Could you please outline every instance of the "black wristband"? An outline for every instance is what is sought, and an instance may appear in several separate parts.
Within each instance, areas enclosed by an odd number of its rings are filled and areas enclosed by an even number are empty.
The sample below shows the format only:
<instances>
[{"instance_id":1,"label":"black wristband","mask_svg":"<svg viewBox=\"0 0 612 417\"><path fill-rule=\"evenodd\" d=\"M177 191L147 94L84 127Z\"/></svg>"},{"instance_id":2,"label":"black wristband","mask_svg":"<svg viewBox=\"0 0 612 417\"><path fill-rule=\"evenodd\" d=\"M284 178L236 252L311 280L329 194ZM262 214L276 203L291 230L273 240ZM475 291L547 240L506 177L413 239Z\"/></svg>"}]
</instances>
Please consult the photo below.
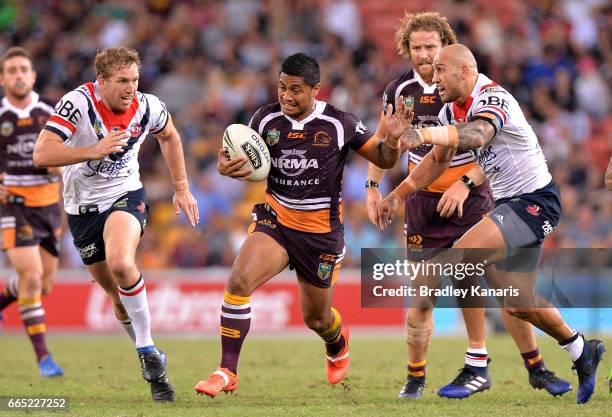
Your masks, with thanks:
<instances>
[{"instance_id":1,"label":"black wristband","mask_svg":"<svg viewBox=\"0 0 612 417\"><path fill-rule=\"evenodd\" d=\"M371 180L367 180L365 184L365 188L379 188L379 183L378 183L375 181Z\"/></svg>"},{"instance_id":2,"label":"black wristband","mask_svg":"<svg viewBox=\"0 0 612 417\"><path fill-rule=\"evenodd\" d=\"M473 180L468 177L467 175L463 175L460 179L468 188L470 190L474 189L476 186L476 185Z\"/></svg>"}]
</instances>

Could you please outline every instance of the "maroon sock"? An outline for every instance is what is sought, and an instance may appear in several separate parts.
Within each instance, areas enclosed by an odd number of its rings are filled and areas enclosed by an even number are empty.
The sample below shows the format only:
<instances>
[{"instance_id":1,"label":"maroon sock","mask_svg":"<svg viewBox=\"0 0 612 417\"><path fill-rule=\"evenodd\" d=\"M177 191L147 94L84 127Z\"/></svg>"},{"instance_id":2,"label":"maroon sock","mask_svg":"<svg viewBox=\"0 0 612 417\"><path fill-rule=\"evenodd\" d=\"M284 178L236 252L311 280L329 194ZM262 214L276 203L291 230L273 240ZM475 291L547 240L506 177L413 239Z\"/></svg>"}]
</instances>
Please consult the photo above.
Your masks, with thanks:
<instances>
[{"instance_id":1,"label":"maroon sock","mask_svg":"<svg viewBox=\"0 0 612 417\"><path fill-rule=\"evenodd\" d=\"M27 300L19 299L19 305L20 315L37 357L37 361L39 361L45 356L49 354L46 344L45 337L46 333L45 312L40 301L40 297L36 300Z\"/></svg>"},{"instance_id":2,"label":"maroon sock","mask_svg":"<svg viewBox=\"0 0 612 417\"><path fill-rule=\"evenodd\" d=\"M543 358L540 353L538 347L534 350L529 352L521 353L522 359L523 357L525 367L529 370L537 369L544 366L544 362Z\"/></svg>"},{"instance_id":3,"label":"maroon sock","mask_svg":"<svg viewBox=\"0 0 612 417\"><path fill-rule=\"evenodd\" d=\"M220 367L229 369L232 373L237 373L237 366L242 345L249 331L251 320L251 311L249 297L237 296L225 292L224 301L222 307L220 322L220 327L222 347L222 355Z\"/></svg>"}]
</instances>

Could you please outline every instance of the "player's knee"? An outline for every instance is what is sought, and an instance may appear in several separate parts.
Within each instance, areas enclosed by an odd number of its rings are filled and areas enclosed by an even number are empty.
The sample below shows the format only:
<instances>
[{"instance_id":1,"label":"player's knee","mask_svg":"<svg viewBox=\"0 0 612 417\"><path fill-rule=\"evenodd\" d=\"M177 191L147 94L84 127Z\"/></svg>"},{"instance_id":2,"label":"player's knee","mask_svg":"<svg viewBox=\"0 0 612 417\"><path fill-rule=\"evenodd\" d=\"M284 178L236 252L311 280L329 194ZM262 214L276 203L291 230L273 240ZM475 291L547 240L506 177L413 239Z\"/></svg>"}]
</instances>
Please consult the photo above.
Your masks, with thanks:
<instances>
[{"instance_id":1,"label":"player's knee","mask_svg":"<svg viewBox=\"0 0 612 417\"><path fill-rule=\"evenodd\" d=\"M527 320L531 318L535 309L528 307L512 307L510 308L506 308L505 310L512 316L518 318L522 320Z\"/></svg>"},{"instance_id":2,"label":"player's knee","mask_svg":"<svg viewBox=\"0 0 612 417\"><path fill-rule=\"evenodd\" d=\"M252 274L248 274L246 271L242 271L238 269L233 269L227 284L228 290L231 294L243 296L250 296L252 292L252 285L251 280Z\"/></svg>"},{"instance_id":3,"label":"player's knee","mask_svg":"<svg viewBox=\"0 0 612 417\"><path fill-rule=\"evenodd\" d=\"M30 270L20 271L19 274L19 282L20 294L25 296L30 297L40 294L41 290L41 272L35 269L28 269Z\"/></svg>"},{"instance_id":4,"label":"player's knee","mask_svg":"<svg viewBox=\"0 0 612 417\"><path fill-rule=\"evenodd\" d=\"M323 317L319 315L303 314L303 320L307 327L314 331L314 332L319 333L326 331L330 326L327 320Z\"/></svg>"},{"instance_id":5,"label":"player's knee","mask_svg":"<svg viewBox=\"0 0 612 417\"><path fill-rule=\"evenodd\" d=\"M407 310L406 320L406 324L409 325L417 326L421 325L426 322L429 322L432 316L433 310L432 308L411 308Z\"/></svg>"},{"instance_id":6,"label":"player's knee","mask_svg":"<svg viewBox=\"0 0 612 417\"><path fill-rule=\"evenodd\" d=\"M109 269L114 276L119 277L126 277L131 275L132 271L135 267L135 261L130 256L120 255L116 255L107 258L107 262Z\"/></svg>"}]
</instances>

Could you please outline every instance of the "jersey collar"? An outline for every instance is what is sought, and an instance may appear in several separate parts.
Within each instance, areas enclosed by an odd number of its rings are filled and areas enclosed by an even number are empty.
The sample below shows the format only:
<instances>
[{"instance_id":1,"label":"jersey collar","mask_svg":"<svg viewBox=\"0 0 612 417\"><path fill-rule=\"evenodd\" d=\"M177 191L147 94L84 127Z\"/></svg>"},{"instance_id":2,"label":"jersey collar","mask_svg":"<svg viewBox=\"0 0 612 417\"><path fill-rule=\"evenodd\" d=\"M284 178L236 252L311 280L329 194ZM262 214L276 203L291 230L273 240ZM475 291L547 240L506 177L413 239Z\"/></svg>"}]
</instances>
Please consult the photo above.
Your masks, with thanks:
<instances>
[{"instance_id":1,"label":"jersey collar","mask_svg":"<svg viewBox=\"0 0 612 417\"><path fill-rule=\"evenodd\" d=\"M421 86L423 89L423 93L426 94L434 94L437 87L435 83L433 83L429 85L425 82L416 70L413 70L414 74L414 77Z\"/></svg>"},{"instance_id":2,"label":"jersey collar","mask_svg":"<svg viewBox=\"0 0 612 417\"><path fill-rule=\"evenodd\" d=\"M318 117L324 111L326 106L326 102L322 101L315 100L315 107L313 111L309 116L302 120L298 121L287 115L283 114L285 118L291 122L293 130L303 130L305 124Z\"/></svg>"},{"instance_id":3,"label":"jersey collar","mask_svg":"<svg viewBox=\"0 0 612 417\"><path fill-rule=\"evenodd\" d=\"M26 118L30 117L30 113L34 107L38 104L39 100L39 95L35 91L31 91L30 94L31 100L28 106L23 109L16 107L9 101L7 97L2 98L2 106L7 108L14 112L19 118Z\"/></svg>"}]
</instances>

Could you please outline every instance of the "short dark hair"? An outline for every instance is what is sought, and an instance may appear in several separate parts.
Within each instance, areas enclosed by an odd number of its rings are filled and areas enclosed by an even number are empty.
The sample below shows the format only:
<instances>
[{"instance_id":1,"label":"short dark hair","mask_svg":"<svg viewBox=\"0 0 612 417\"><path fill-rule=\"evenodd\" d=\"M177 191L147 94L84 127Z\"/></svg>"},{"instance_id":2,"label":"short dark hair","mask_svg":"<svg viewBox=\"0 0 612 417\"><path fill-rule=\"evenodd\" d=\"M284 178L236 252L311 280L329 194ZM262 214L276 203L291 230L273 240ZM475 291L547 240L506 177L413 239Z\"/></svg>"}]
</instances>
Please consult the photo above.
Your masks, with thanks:
<instances>
[{"instance_id":1,"label":"short dark hair","mask_svg":"<svg viewBox=\"0 0 612 417\"><path fill-rule=\"evenodd\" d=\"M10 59L17 56L26 58L32 63L31 55L28 50L22 47L16 46L18 47L11 47L4 53L0 59L0 72L2 72L4 68L4 64L6 60Z\"/></svg>"},{"instance_id":2,"label":"short dark hair","mask_svg":"<svg viewBox=\"0 0 612 417\"><path fill-rule=\"evenodd\" d=\"M316 59L304 53L296 53L286 58L282 63L281 72L287 75L302 77L307 85L312 87L320 82L320 66Z\"/></svg>"}]
</instances>

